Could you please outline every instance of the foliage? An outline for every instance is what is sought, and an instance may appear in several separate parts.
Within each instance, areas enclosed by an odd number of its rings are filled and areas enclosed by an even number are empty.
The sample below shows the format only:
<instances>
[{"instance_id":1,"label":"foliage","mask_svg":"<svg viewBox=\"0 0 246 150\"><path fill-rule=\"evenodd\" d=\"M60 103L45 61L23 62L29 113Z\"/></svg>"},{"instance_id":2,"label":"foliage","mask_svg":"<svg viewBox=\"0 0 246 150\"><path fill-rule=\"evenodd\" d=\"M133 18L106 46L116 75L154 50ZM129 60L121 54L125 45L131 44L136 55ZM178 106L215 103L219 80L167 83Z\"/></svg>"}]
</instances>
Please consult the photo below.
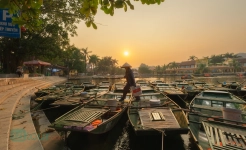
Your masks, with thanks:
<instances>
[{"instance_id":1,"label":"foliage","mask_svg":"<svg viewBox=\"0 0 246 150\"><path fill-rule=\"evenodd\" d=\"M80 51L80 49L79 49L74 46L69 46L64 53L63 59L64 61L64 65L70 69L68 70L74 69L78 71L79 72L84 72L85 70L85 68L83 66L85 65L85 61L83 60L84 56L83 55Z\"/></svg>"},{"instance_id":2,"label":"foliage","mask_svg":"<svg viewBox=\"0 0 246 150\"><path fill-rule=\"evenodd\" d=\"M207 64L201 64L203 63L199 64L197 69L195 73L201 73L199 74L206 73L209 71L207 66L205 65Z\"/></svg>"},{"instance_id":3,"label":"foliage","mask_svg":"<svg viewBox=\"0 0 246 150\"><path fill-rule=\"evenodd\" d=\"M138 70L140 74L148 74L152 73L152 72L147 65L142 63L139 67Z\"/></svg>"},{"instance_id":4,"label":"foliage","mask_svg":"<svg viewBox=\"0 0 246 150\"><path fill-rule=\"evenodd\" d=\"M88 51L88 48L83 48L79 51L81 51L81 53L84 57L83 58L85 62L84 68L85 67L84 69L86 73L87 70L87 61L90 59L89 54L90 53L93 51Z\"/></svg>"},{"instance_id":5,"label":"foliage","mask_svg":"<svg viewBox=\"0 0 246 150\"><path fill-rule=\"evenodd\" d=\"M234 73L237 71L238 71L238 68L239 70L242 66L237 60L233 59L231 63L230 62L229 66L233 67Z\"/></svg>"},{"instance_id":6,"label":"foliage","mask_svg":"<svg viewBox=\"0 0 246 150\"><path fill-rule=\"evenodd\" d=\"M113 16L114 14L114 9L121 9L123 8L126 13L128 7L133 10L134 7L129 0L64 0L10 0L12 1L4 0L0 0L0 8L9 8L9 12L12 14L20 12L21 15L13 18L13 22L21 26L25 25L28 29L35 30L40 28L42 23L42 19L51 17L54 19L56 16L59 19L64 20L63 16L69 15L72 19L68 21L68 17L64 23L65 27L73 31L74 23L78 23L79 20L84 20L87 27L91 26L95 29L98 29L94 21L94 17L97 13L98 7L106 14ZM146 5L155 4L159 4L165 0L141 0L142 4L148 4ZM69 27L69 22L72 24Z\"/></svg>"},{"instance_id":7,"label":"foliage","mask_svg":"<svg viewBox=\"0 0 246 150\"><path fill-rule=\"evenodd\" d=\"M160 65L159 65L155 67L155 70L157 74L162 74L162 69Z\"/></svg>"},{"instance_id":8,"label":"foliage","mask_svg":"<svg viewBox=\"0 0 246 150\"><path fill-rule=\"evenodd\" d=\"M97 72L101 74L109 74L107 73L115 74L116 72L115 68L117 68L116 64L118 64L118 61L117 60L112 58L113 57L107 56L99 60L97 67Z\"/></svg>"},{"instance_id":9,"label":"foliage","mask_svg":"<svg viewBox=\"0 0 246 150\"><path fill-rule=\"evenodd\" d=\"M92 66L92 68L91 68L94 74L94 70L96 66L100 60L99 56L98 56L94 54L90 56L89 57L89 62Z\"/></svg>"},{"instance_id":10,"label":"foliage","mask_svg":"<svg viewBox=\"0 0 246 150\"><path fill-rule=\"evenodd\" d=\"M173 69L177 69L179 67L177 63L174 61L168 64L168 68Z\"/></svg>"},{"instance_id":11,"label":"foliage","mask_svg":"<svg viewBox=\"0 0 246 150\"><path fill-rule=\"evenodd\" d=\"M241 56L238 56L233 53L228 53L228 52L224 54L222 54L225 59L232 58L237 58Z\"/></svg>"},{"instance_id":12,"label":"foliage","mask_svg":"<svg viewBox=\"0 0 246 150\"><path fill-rule=\"evenodd\" d=\"M209 63L213 64L222 63L225 61L225 60L222 54L218 55L212 55L210 58Z\"/></svg>"},{"instance_id":13,"label":"foliage","mask_svg":"<svg viewBox=\"0 0 246 150\"><path fill-rule=\"evenodd\" d=\"M197 57L193 55L191 56L190 56L188 60L193 60L197 59Z\"/></svg>"},{"instance_id":14,"label":"foliage","mask_svg":"<svg viewBox=\"0 0 246 150\"><path fill-rule=\"evenodd\" d=\"M0 46L2 50L1 52L0 50L0 57L2 57L1 62L3 64L3 68L4 72L8 73L10 72L14 72L16 67L20 65L25 61L36 59L39 59L44 61L48 61L52 63L62 65L63 51L64 53L63 49L65 49L69 46L69 42L68 35L67 31L58 24L54 23L55 24L47 24L45 23L42 29L38 31L34 32L27 31L22 33L21 37L20 39L12 38L5 38L7 37L0 38Z\"/></svg>"}]
</instances>

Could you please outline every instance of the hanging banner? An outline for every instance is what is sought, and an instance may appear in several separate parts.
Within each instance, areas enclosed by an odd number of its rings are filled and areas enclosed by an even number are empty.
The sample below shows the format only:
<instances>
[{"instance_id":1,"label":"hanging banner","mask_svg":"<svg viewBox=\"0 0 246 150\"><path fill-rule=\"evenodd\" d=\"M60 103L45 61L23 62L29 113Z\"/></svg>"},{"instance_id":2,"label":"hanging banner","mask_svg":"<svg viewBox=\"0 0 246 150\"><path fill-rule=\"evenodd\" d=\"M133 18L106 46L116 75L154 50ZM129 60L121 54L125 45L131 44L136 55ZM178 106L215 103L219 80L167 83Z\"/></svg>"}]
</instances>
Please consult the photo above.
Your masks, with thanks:
<instances>
[{"instance_id":1,"label":"hanging banner","mask_svg":"<svg viewBox=\"0 0 246 150\"><path fill-rule=\"evenodd\" d=\"M19 38L21 37L21 33L20 29L18 25L13 25L12 22L12 16L14 16L8 13L8 9L0 9L0 37L2 36L4 37Z\"/></svg>"}]
</instances>

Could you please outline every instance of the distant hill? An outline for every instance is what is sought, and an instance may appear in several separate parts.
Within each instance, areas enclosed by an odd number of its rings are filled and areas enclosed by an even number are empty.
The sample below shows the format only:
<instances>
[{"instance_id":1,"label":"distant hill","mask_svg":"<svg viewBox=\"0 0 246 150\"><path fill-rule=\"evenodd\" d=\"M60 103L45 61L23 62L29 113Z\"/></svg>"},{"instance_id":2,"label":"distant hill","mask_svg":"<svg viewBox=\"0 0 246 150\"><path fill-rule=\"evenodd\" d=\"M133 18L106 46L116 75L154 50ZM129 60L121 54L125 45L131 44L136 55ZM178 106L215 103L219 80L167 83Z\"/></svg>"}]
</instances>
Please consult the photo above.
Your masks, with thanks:
<instances>
[{"instance_id":1,"label":"distant hill","mask_svg":"<svg viewBox=\"0 0 246 150\"><path fill-rule=\"evenodd\" d=\"M235 55L240 56L242 56L240 57L246 58L246 53L239 53Z\"/></svg>"}]
</instances>

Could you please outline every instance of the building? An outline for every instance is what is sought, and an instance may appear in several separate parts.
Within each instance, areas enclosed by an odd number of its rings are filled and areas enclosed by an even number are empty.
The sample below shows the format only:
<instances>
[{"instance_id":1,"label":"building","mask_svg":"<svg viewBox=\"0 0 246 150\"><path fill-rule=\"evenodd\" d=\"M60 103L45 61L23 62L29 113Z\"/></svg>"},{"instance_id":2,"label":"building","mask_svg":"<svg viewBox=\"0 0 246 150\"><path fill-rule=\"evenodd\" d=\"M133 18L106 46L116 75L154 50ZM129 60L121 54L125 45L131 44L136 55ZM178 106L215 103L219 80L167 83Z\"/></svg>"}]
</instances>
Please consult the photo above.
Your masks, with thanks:
<instances>
[{"instance_id":1,"label":"building","mask_svg":"<svg viewBox=\"0 0 246 150\"><path fill-rule=\"evenodd\" d=\"M208 69L210 73L227 73L242 72L246 72L246 58L237 58L234 60L238 61L240 67L236 70L235 69L232 65L233 59L229 58L230 59L226 59L223 63L215 64L209 64L209 59L200 59L188 61L184 61L180 63L177 63L177 67L175 68L170 68L166 69L165 73L168 74L192 74L196 72L196 71L199 67L199 65L204 64Z\"/></svg>"}]
</instances>

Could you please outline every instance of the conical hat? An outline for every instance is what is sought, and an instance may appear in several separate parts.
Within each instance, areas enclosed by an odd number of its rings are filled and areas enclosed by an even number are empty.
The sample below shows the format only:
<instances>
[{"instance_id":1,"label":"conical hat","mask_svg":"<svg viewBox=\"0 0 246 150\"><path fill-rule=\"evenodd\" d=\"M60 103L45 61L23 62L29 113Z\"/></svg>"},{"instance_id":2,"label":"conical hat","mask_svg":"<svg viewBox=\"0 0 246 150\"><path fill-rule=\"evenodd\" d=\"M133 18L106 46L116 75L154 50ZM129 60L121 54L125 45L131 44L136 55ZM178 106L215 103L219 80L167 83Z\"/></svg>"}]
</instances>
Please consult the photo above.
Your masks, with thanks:
<instances>
[{"instance_id":1,"label":"conical hat","mask_svg":"<svg viewBox=\"0 0 246 150\"><path fill-rule=\"evenodd\" d=\"M128 68L133 67L127 63L124 64L120 67L123 68L127 68L130 67Z\"/></svg>"}]
</instances>

